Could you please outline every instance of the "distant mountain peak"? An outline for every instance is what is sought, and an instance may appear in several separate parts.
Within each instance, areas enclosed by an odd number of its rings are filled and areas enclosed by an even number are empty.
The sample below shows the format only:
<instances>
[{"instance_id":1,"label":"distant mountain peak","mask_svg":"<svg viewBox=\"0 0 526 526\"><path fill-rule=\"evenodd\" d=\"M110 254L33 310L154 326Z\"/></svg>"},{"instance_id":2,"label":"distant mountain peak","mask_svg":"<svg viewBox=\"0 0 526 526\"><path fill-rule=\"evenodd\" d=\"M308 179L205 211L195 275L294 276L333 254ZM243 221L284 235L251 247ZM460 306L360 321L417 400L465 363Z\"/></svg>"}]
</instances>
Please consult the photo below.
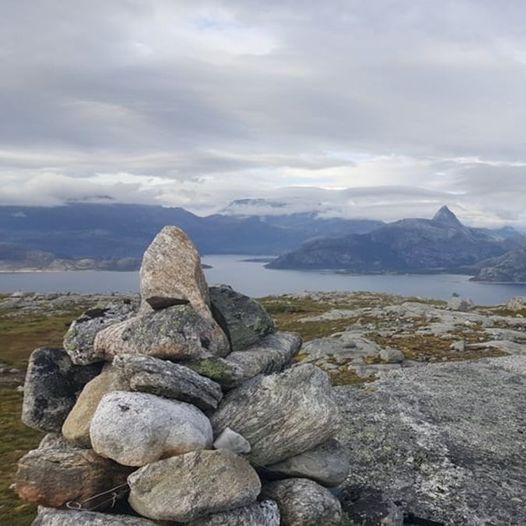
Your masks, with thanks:
<instances>
[{"instance_id":1,"label":"distant mountain peak","mask_svg":"<svg viewBox=\"0 0 526 526\"><path fill-rule=\"evenodd\" d=\"M445 225L455 227L461 227L463 226L461 222L453 212L446 206L442 206L433 217L433 221Z\"/></svg>"}]
</instances>

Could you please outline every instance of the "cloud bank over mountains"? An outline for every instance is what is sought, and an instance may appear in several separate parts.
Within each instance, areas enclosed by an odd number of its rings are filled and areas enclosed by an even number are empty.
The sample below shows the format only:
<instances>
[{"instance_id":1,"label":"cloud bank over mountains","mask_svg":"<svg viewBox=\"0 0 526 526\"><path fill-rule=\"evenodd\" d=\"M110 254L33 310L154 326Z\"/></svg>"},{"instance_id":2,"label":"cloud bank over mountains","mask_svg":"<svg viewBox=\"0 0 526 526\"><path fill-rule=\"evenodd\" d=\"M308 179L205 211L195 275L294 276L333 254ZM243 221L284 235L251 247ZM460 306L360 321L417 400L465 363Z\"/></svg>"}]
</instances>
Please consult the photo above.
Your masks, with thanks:
<instances>
[{"instance_id":1,"label":"cloud bank over mountains","mask_svg":"<svg viewBox=\"0 0 526 526\"><path fill-rule=\"evenodd\" d=\"M320 213L391 220L408 215L428 216L446 202L470 224L526 226L525 192L526 172L526 33L526 8L521 1L462 0L365 2L357 0L286 2L171 0L67 2L48 0L31 4L1 0L0 57L3 72L0 81L0 204L58 204L71 200L132 202L182 206L200 214L225 208L231 200L250 197L290 201L290 211L316 205Z\"/></svg>"}]
</instances>

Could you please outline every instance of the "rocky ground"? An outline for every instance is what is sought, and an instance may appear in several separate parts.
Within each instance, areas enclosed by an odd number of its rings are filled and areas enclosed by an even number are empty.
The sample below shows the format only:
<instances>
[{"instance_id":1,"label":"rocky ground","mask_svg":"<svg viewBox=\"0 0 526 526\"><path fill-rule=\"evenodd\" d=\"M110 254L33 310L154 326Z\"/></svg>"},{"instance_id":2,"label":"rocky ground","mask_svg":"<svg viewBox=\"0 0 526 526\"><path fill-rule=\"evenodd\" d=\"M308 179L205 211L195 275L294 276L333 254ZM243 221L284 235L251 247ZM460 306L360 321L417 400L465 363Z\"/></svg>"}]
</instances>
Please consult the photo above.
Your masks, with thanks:
<instances>
[{"instance_id":1,"label":"rocky ground","mask_svg":"<svg viewBox=\"0 0 526 526\"><path fill-rule=\"evenodd\" d=\"M447 302L365 293L310 293L262 298L261 302L274 318L280 330L300 332L305 342L295 362L312 363L327 371L334 383L344 423L339 439L345 445L352 473L336 491L347 514L346 525L402 524L487 525L521 524L526 513L526 452L524 444L526 364L526 301L518 300L497 307L478 307L458 297ZM115 301L116 296L16 294L0 298L2 417L2 481L11 479L15 462L23 452L38 443L40 435L18 425L21 394L15 389L22 384L27 356L36 345L60 346L66 327L79 313ZM9 524L30 524L32 509L17 502L7 482L0 489L0 518L9 517ZM131 295L123 299L135 308L139 298Z\"/></svg>"}]
</instances>

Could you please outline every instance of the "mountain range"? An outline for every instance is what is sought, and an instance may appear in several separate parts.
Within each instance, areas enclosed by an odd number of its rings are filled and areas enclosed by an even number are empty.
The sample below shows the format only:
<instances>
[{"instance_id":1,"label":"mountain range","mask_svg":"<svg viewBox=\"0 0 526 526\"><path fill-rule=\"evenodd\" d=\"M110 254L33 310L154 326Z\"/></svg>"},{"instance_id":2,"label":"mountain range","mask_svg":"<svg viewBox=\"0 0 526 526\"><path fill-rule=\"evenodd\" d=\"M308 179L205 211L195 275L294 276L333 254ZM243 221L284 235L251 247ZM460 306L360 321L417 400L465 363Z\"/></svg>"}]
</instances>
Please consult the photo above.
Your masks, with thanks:
<instances>
[{"instance_id":1,"label":"mountain range","mask_svg":"<svg viewBox=\"0 0 526 526\"><path fill-rule=\"evenodd\" d=\"M500 260L491 259L501 257L526 245L526 238L511 228L494 230L466 227L448 207L444 205L432 219L405 219L383 225L367 233L359 234L351 234L343 237L319 239L304 243L301 247L278 257L267 265L269 268L284 269L322 269L341 270L359 273L416 272L464 272L478 274L481 268Z\"/></svg>"},{"instance_id":2,"label":"mountain range","mask_svg":"<svg viewBox=\"0 0 526 526\"><path fill-rule=\"evenodd\" d=\"M123 269L136 268L145 249L158 231L167 224L178 226L186 231L195 243L202 254L220 254L277 255L296 248L306 241L320 237L339 236L345 233L361 233L371 231L383 223L374 220L334 219L324 219L313 213L306 213L267 217L238 215L225 213L200 217L182 208L140 205L71 203L63 206L42 207L0 206L0 269L112 268Z\"/></svg>"}]
</instances>

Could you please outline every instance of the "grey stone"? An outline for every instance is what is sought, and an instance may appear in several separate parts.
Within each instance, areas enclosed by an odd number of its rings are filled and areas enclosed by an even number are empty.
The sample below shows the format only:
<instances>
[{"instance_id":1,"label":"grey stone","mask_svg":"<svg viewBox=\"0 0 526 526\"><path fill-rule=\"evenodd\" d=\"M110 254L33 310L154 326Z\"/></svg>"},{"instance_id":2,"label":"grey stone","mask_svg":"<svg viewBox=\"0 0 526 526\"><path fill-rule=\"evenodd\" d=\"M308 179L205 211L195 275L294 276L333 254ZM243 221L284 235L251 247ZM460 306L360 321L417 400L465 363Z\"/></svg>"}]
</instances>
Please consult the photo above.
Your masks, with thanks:
<instances>
[{"instance_id":1,"label":"grey stone","mask_svg":"<svg viewBox=\"0 0 526 526\"><path fill-rule=\"evenodd\" d=\"M189 523L189 526L280 526L280 514L277 504L273 501L269 499L247 506L228 511L218 513Z\"/></svg>"},{"instance_id":2,"label":"grey stone","mask_svg":"<svg viewBox=\"0 0 526 526\"><path fill-rule=\"evenodd\" d=\"M299 351L302 341L299 335L292 333L279 332L268 335L255 344L242 351L233 352L225 358L208 358L186 364L200 374L210 378L218 383L225 389L230 389L259 374L268 374L281 371L291 364L293 356Z\"/></svg>"},{"instance_id":3,"label":"grey stone","mask_svg":"<svg viewBox=\"0 0 526 526\"><path fill-rule=\"evenodd\" d=\"M448 301L447 308L454 311L467 312L474 309L475 305L471 299L466 299L459 296L452 296Z\"/></svg>"},{"instance_id":4,"label":"grey stone","mask_svg":"<svg viewBox=\"0 0 526 526\"><path fill-rule=\"evenodd\" d=\"M78 393L87 382L100 372L101 365L75 366L66 352L61 349L40 348L33 351L30 357L26 374L24 388L24 398L22 410L22 421L31 428L48 432L60 432L63 423L74 404Z\"/></svg>"},{"instance_id":5,"label":"grey stone","mask_svg":"<svg viewBox=\"0 0 526 526\"><path fill-rule=\"evenodd\" d=\"M156 462L143 467L129 476L128 481L130 488L129 502L135 511L146 517L159 520L187 522L212 514L229 510L253 503L261 490L261 485L258 475L246 460L226 450L192 452Z\"/></svg>"},{"instance_id":6,"label":"grey stone","mask_svg":"<svg viewBox=\"0 0 526 526\"><path fill-rule=\"evenodd\" d=\"M200 375L189 368L182 365L148 356L134 355L122 355L115 358L112 365L120 372L122 377L126 379L131 390L149 393L190 403L206 412L216 409L222 397L221 386L209 379Z\"/></svg>"},{"instance_id":7,"label":"grey stone","mask_svg":"<svg viewBox=\"0 0 526 526\"><path fill-rule=\"evenodd\" d=\"M284 478L291 477L309 478L327 487L333 487L338 485L345 481L349 472L349 462L346 452L337 440L332 439L311 450L289 458L278 463L265 467L265 474L270 473Z\"/></svg>"},{"instance_id":8,"label":"grey stone","mask_svg":"<svg viewBox=\"0 0 526 526\"><path fill-rule=\"evenodd\" d=\"M231 345L232 351L241 351L254 344L262 337L275 331L274 322L263 306L256 301L235 291L227 285L221 285L210 288L210 299L214 316L229 338Z\"/></svg>"},{"instance_id":9,"label":"grey stone","mask_svg":"<svg viewBox=\"0 0 526 526\"><path fill-rule=\"evenodd\" d=\"M90 505L103 507L105 503L110 506L106 495L96 499L90 498L124 483L131 470L99 456L92 449L81 449L68 445L57 437L48 437L41 448L30 451L19 460L15 483L16 491L21 499L34 504L58 508L65 506L69 502L82 502L90 499Z\"/></svg>"},{"instance_id":10,"label":"grey stone","mask_svg":"<svg viewBox=\"0 0 526 526\"><path fill-rule=\"evenodd\" d=\"M86 511L60 510L48 508L40 508L36 517L31 526L154 526L158 523L156 523L144 518L127 515L120 515Z\"/></svg>"},{"instance_id":11,"label":"grey stone","mask_svg":"<svg viewBox=\"0 0 526 526\"><path fill-rule=\"evenodd\" d=\"M405 513L427 520L450 525L477 526L483 524L520 524L526 515L524 492L526 485L526 460L524 444L524 430L526 426L526 356L516 355L500 358L432 365L392 371L374 383L370 391L341 386L335 389L344 420L339 436L352 462L352 474L345 486L353 496L349 511L363 509L361 494L368 495L375 493L375 500L386 504L398 502ZM366 512L353 518L359 523L367 519Z\"/></svg>"},{"instance_id":12,"label":"grey stone","mask_svg":"<svg viewBox=\"0 0 526 526\"><path fill-rule=\"evenodd\" d=\"M103 329L109 326L122 321L133 315L135 308L135 304L128 300L113 303L103 307L96 307L88 310L72 323L65 336L63 344L73 363L81 365L100 361L101 359L94 351L93 346L96 334Z\"/></svg>"},{"instance_id":13,"label":"grey stone","mask_svg":"<svg viewBox=\"0 0 526 526\"><path fill-rule=\"evenodd\" d=\"M280 512L282 526L340 526L342 519L342 512L340 502L328 490L315 482L307 479L294 478L270 483L264 486L262 495L276 501Z\"/></svg>"},{"instance_id":14,"label":"grey stone","mask_svg":"<svg viewBox=\"0 0 526 526\"><path fill-rule=\"evenodd\" d=\"M517 296L509 300L506 304L506 308L513 311L517 311L526 310L526 296Z\"/></svg>"},{"instance_id":15,"label":"grey stone","mask_svg":"<svg viewBox=\"0 0 526 526\"><path fill-rule=\"evenodd\" d=\"M225 335L217 323L212 319L203 316L189 305L179 305L138 316L108 327L97 334L94 345L96 355L103 359L110 361L116 356L122 354L137 354L178 361L197 359L212 356L223 356L229 353L229 344Z\"/></svg>"},{"instance_id":16,"label":"grey stone","mask_svg":"<svg viewBox=\"0 0 526 526\"><path fill-rule=\"evenodd\" d=\"M400 363L404 361L404 354L400 350L392 348L387 348L381 350L379 354L381 360L386 363Z\"/></svg>"},{"instance_id":17,"label":"grey stone","mask_svg":"<svg viewBox=\"0 0 526 526\"><path fill-rule=\"evenodd\" d=\"M211 447L213 436L209 420L199 409L187 403L161 398L150 394L116 391L105 395L100 402L92 419L90 427L91 442L95 451L101 455L128 466L141 466L162 458Z\"/></svg>"},{"instance_id":18,"label":"grey stone","mask_svg":"<svg viewBox=\"0 0 526 526\"><path fill-rule=\"evenodd\" d=\"M466 348L466 344L464 340L460 340L451 344L450 349L457 352L465 352Z\"/></svg>"},{"instance_id":19,"label":"grey stone","mask_svg":"<svg viewBox=\"0 0 526 526\"><path fill-rule=\"evenodd\" d=\"M211 419L216 436L228 427L240 434L248 440L252 449L249 455L251 462L261 466L275 463L313 448L331 438L338 429L339 423L338 409L332 396L332 391L328 375L312 365L300 365L280 374L255 377L227 394Z\"/></svg>"},{"instance_id":20,"label":"grey stone","mask_svg":"<svg viewBox=\"0 0 526 526\"><path fill-rule=\"evenodd\" d=\"M238 454L245 454L250 453L251 449L250 443L246 440L243 436L227 427L220 434L216 439L213 444L215 449L226 449Z\"/></svg>"},{"instance_id":21,"label":"grey stone","mask_svg":"<svg viewBox=\"0 0 526 526\"><path fill-rule=\"evenodd\" d=\"M197 249L182 230L174 226L165 226L156 236L144 254L140 271L140 288L142 301L141 310L158 309L181 303L189 303L205 317L211 317L208 288Z\"/></svg>"}]
</instances>

